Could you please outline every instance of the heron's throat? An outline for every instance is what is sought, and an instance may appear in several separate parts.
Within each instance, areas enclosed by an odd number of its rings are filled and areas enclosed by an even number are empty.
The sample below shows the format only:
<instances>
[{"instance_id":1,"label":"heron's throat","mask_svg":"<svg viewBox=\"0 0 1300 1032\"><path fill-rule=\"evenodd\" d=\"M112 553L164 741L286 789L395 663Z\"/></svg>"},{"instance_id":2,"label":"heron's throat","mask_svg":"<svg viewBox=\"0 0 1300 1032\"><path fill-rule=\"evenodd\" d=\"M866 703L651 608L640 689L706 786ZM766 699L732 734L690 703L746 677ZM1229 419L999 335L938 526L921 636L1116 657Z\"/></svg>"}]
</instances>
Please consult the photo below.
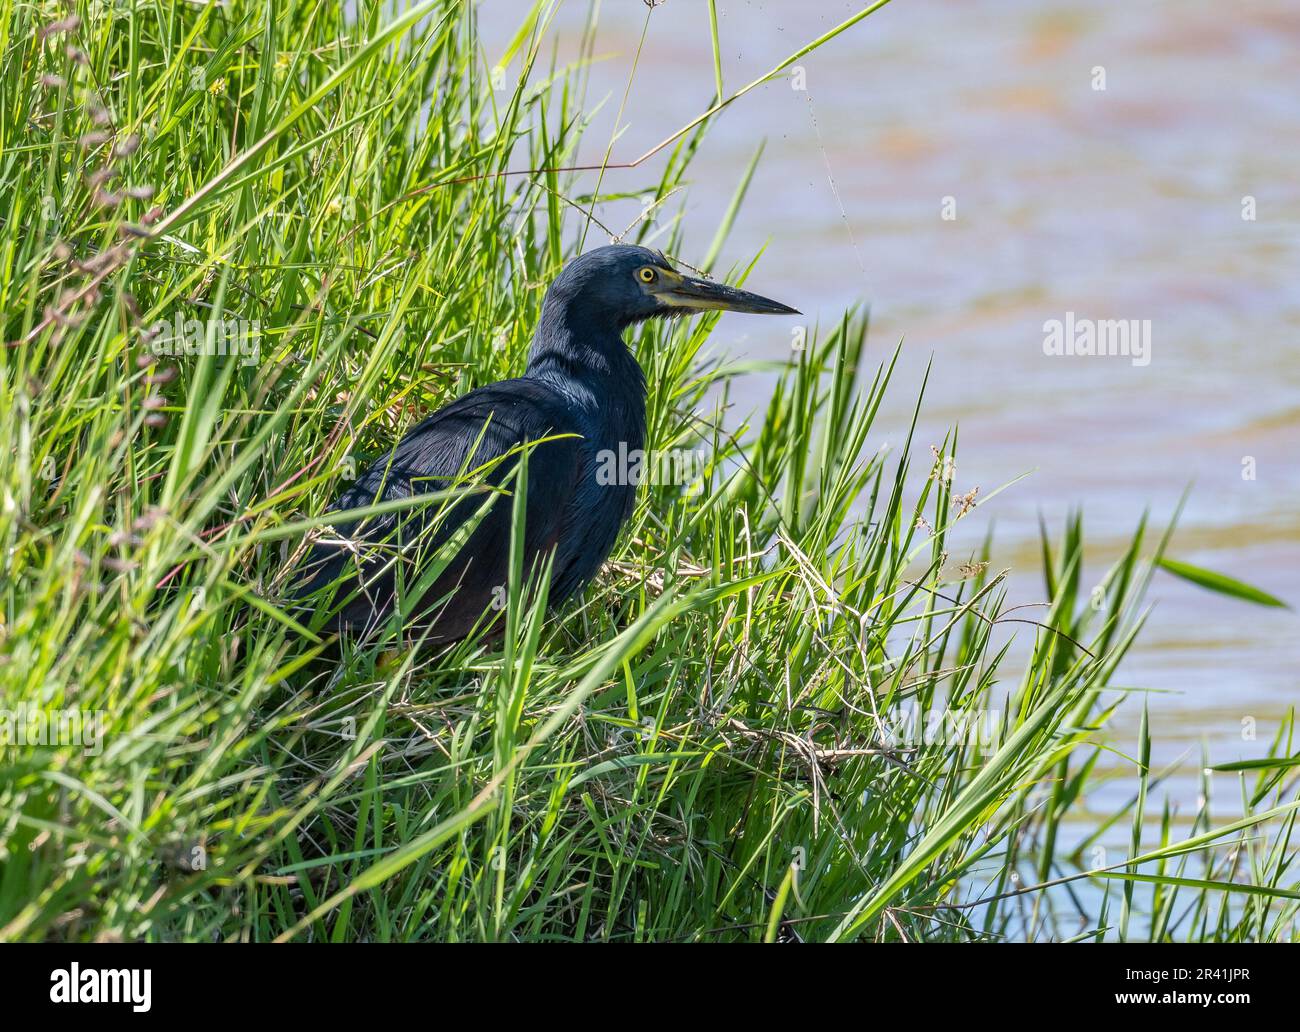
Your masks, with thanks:
<instances>
[{"instance_id":1,"label":"heron's throat","mask_svg":"<svg viewBox=\"0 0 1300 1032\"><path fill-rule=\"evenodd\" d=\"M529 353L526 375L550 382L569 394L590 396L601 407L611 404L644 418L646 387L643 371L621 336L622 327L612 320L578 310L573 305L555 304L549 296L544 303L541 317Z\"/></svg>"}]
</instances>

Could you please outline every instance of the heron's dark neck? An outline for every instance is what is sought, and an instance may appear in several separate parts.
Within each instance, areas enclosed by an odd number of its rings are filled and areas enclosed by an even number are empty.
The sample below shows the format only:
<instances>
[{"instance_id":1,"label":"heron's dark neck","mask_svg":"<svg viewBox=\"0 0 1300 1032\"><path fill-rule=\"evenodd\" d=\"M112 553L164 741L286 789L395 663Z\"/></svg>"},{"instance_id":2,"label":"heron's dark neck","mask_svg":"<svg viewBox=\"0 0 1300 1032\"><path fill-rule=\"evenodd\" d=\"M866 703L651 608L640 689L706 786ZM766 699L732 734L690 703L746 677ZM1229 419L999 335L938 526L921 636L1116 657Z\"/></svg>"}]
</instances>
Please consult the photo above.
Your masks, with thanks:
<instances>
[{"instance_id":1,"label":"heron's dark neck","mask_svg":"<svg viewBox=\"0 0 1300 1032\"><path fill-rule=\"evenodd\" d=\"M622 339L621 328L600 313L578 311L572 304L556 304L549 296L544 303L541 318L530 349L526 375L549 382L580 404L591 406L611 428L625 434L623 440L639 439L644 433L646 387L644 375L638 363Z\"/></svg>"}]
</instances>

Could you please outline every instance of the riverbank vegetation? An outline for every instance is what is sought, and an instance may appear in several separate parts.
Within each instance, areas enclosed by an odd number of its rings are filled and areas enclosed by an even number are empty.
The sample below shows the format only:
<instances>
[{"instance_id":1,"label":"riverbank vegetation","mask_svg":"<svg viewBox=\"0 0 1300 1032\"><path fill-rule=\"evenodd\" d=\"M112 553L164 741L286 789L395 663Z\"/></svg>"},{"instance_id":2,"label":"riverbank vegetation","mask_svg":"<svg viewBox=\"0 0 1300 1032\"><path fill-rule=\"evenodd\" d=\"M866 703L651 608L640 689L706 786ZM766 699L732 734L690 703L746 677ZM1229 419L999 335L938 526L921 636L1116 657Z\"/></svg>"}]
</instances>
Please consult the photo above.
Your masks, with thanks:
<instances>
[{"instance_id":1,"label":"riverbank vegetation","mask_svg":"<svg viewBox=\"0 0 1300 1032\"><path fill-rule=\"evenodd\" d=\"M485 60L470 4L436 1L405 9L308 3L162 3L7 4L0 30L1 147L0 537L4 548L0 673L9 732L0 769L0 938L89 940L1272 940L1292 937L1300 892L1292 865L1297 751L1288 725L1253 767L1205 773L1205 803L1187 826L1161 808L1147 742L1125 757L1132 802L1108 821L1079 824L1114 709L1144 705L1115 675L1142 626L1145 594L1170 534L1135 514L1132 546L1096 587L1083 583L1084 519L1044 533L1042 607L1014 609L988 549L952 552L948 535L959 520L989 524L999 492L962 483L957 431L935 442L877 422L893 359L860 311L809 329L762 408L742 423L727 408L728 384L747 367L708 348L716 315L640 329L632 342L648 375L652 447L692 457L643 487L636 516L597 582L549 617L517 573L504 600L504 637L412 650L400 631L361 647L329 641L285 596L307 535L325 532L324 506L385 444L457 392L520 373L544 287L573 252L594 203L649 193L663 202L626 237L678 253L677 192L717 112L669 141L659 162L587 178L572 172L590 105L584 67L551 62L552 4L534 4L506 52ZM737 168L735 197L706 253L680 256L717 277L741 283L753 267L719 267L720 245L743 209L748 170ZM1208 799L1240 794L1245 817L1216 821Z\"/></svg>"}]
</instances>

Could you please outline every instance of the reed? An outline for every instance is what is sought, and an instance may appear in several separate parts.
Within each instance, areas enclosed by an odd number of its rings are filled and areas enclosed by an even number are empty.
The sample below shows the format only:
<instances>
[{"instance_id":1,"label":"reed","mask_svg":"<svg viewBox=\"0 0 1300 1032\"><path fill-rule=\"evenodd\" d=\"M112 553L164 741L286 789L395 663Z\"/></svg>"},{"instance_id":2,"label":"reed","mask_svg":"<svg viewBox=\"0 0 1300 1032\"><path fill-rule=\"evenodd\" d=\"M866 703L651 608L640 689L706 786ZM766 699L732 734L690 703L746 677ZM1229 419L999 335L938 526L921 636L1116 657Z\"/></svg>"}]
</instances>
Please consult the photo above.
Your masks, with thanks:
<instances>
[{"instance_id":1,"label":"reed","mask_svg":"<svg viewBox=\"0 0 1300 1032\"><path fill-rule=\"evenodd\" d=\"M699 141L726 105L663 145L659 161L588 177L570 172L589 108L582 61L548 64L553 3L534 3L498 65L485 65L471 4L438 0L404 8L307 2L78 4L75 20L38 4L6 4L0 17L0 403L1 677L9 738L0 767L0 938L11 940L943 940L1133 938L1243 941L1292 938L1300 893L1291 867L1297 759L1290 725L1250 769L1206 772L1206 803L1182 838L1159 804L1148 748L1126 760L1135 803L1105 823L1079 823L1114 709L1134 703L1114 675L1142 625L1144 592L1169 539L1141 519L1096 602L1079 584L1085 549L1081 516L1043 543L1046 609L1011 612L989 552L948 554L951 527L996 511L996 492L964 498L951 477L958 435L881 450L877 415L895 353L868 350L865 314L811 329L761 410L739 425L727 409L729 384L753 366L703 358L716 316L642 329L634 342L649 379L651 445L700 457L643 487L638 512L604 572L583 596L548 616L518 572L509 587L505 639L435 651L389 642L340 649L285 600L285 584L340 485L422 415L467 388L519 373L545 284L572 253L593 200L650 191L666 205L628 237L677 251L679 222L668 214ZM737 192L699 266L713 268L753 170L737 169ZM1216 822L1208 801L1227 784L1247 816ZM1093 849L1122 820L1130 841L1098 865ZM1008 660L1010 633L1033 642L1023 663ZM1245 588L1183 567L1215 591ZM711 270L739 283L751 267Z\"/></svg>"}]
</instances>

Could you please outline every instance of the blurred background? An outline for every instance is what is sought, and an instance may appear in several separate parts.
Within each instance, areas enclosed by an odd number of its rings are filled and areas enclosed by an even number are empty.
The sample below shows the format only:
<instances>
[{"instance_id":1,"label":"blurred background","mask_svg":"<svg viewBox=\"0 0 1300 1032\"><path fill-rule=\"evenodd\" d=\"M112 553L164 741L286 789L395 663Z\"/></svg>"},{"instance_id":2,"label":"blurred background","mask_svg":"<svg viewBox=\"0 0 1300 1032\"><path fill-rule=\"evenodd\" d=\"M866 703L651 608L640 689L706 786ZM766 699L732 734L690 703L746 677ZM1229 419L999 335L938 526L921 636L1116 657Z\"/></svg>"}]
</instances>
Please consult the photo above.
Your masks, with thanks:
<instances>
[{"instance_id":1,"label":"blurred background","mask_svg":"<svg viewBox=\"0 0 1300 1032\"><path fill-rule=\"evenodd\" d=\"M962 521L959 543L973 549L994 524L993 569L1011 569L1009 606L1043 600L1037 518L1058 534L1071 507L1082 507L1093 561L1083 583L1096 584L1149 507L1158 534L1189 484L1192 490L1169 555L1243 579L1295 605L1300 602L1300 80L1300 8L1293 1L1100 3L1059 0L896 0L719 115L694 162L691 192L668 201L656 219L663 230L684 205L685 261L699 260L758 144L766 148L717 272L767 249L749 283L828 327L852 304L871 307L871 352L880 361L902 340L902 360L879 426L897 429L878 445L900 445L927 363L933 358L917 446L918 475L950 426L961 427L954 493L980 487L980 498L1025 473L1031 474ZM1184 761L1167 788L1184 813L1194 803L1202 747L1214 763L1261 755L1300 683L1300 624L1295 611L1246 606L1159 573L1152 594L1155 609L1120 681L1150 691L1154 764ZM587 109L601 101L579 161L599 163L617 127L610 161L629 161L709 107L715 90L706 0L608 0L601 5ZM838 0L717 0L725 89L733 92L859 9ZM1044 322L1076 318L1151 321L1151 362L1044 354ZM726 316L713 339L734 357L789 360L790 328L754 317ZM569 0L557 12L540 64L576 58L588 4ZM487 0L478 7L488 61L495 62L519 27L523 4ZM636 170L607 171L602 190L636 193L653 187L663 155ZM770 380L757 374L736 385L734 421L765 402ZM641 207L632 200L600 205L595 214L617 233ZM1117 748L1131 749L1141 705L1129 705L1114 727ZM1021 650L1032 641L1032 627L1016 628ZM587 246L607 241L594 226Z\"/></svg>"}]
</instances>

